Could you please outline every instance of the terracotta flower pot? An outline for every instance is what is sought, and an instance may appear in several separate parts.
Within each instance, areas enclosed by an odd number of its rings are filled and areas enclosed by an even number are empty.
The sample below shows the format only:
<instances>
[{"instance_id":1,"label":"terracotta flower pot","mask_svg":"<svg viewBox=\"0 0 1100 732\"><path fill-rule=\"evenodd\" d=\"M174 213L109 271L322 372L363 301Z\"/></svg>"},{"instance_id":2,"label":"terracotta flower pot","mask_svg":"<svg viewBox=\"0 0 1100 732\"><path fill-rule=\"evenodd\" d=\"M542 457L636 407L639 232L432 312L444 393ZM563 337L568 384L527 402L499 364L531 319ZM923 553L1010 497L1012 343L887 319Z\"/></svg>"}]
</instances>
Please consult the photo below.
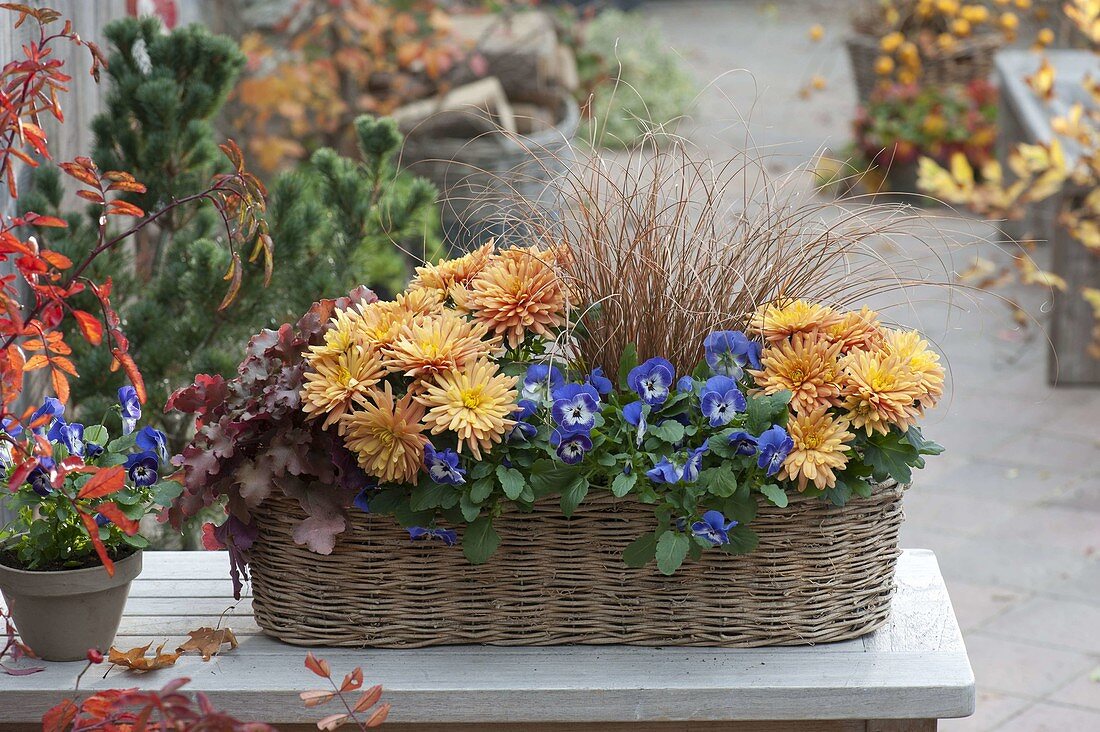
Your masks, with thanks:
<instances>
[{"instance_id":1,"label":"terracotta flower pot","mask_svg":"<svg viewBox=\"0 0 1100 732\"><path fill-rule=\"evenodd\" d=\"M102 565L84 569L57 571L27 571L0 565L0 589L22 640L44 661L72 661L84 659L89 649L94 648L105 653L114 640L132 581L142 570L142 553L138 551L115 564L115 572L112 578Z\"/></svg>"}]
</instances>

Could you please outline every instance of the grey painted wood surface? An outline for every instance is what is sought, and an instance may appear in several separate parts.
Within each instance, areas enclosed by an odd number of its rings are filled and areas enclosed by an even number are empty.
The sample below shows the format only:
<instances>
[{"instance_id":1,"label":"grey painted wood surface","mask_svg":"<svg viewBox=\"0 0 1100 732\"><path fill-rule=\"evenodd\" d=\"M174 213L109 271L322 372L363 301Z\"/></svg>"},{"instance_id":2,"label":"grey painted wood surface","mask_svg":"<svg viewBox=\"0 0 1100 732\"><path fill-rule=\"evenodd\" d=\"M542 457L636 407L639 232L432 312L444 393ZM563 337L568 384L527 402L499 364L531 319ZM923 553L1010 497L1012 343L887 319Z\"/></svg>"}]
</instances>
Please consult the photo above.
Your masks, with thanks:
<instances>
[{"instance_id":1,"label":"grey painted wood surface","mask_svg":"<svg viewBox=\"0 0 1100 732\"><path fill-rule=\"evenodd\" d=\"M1087 348L1094 323L1092 308L1080 295L1081 287L1100 287L1100 258L1071 236L1057 218L1066 202L1087 192L1068 182L1059 194L1031 206L1021 221L1009 223L1002 228L1007 237L1015 240L1034 239L1048 242L1052 249L1052 270L1066 280L1066 292L1055 291L1048 335L1052 341L1047 378L1053 386L1100 385L1100 360L1088 353ZM1054 96L1049 102L1042 102L1026 83L1026 77L1038 69L1041 56L1037 52L1014 50L999 53L996 59L996 70L1001 92L1001 129L998 146L999 157L1004 161L1010 149L1018 143L1050 142L1055 136L1051 124L1052 119L1066 114L1077 102L1088 108L1092 103L1081 82L1087 76L1100 74L1100 56L1084 50L1062 50L1043 52L1055 69ZM1081 154L1079 144L1062 137L1068 166L1073 167Z\"/></svg>"},{"instance_id":2,"label":"grey painted wood surface","mask_svg":"<svg viewBox=\"0 0 1100 732\"><path fill-rule=\"evenodd\" d=\"M934 554L926 550L907 550L898 564L898 589L889 623L877 632L858 640L820 646L752 649L604 647L515 648L464 646L405 651L336 649L317 649L338 674L362 664L369 683L382 683L396 724L557 723L753 720L929 719L966 716L974 710L974 677ZM116 645L123 648L165 641L173 648L190 630L224 621L241 639L240 647L204 664L198 656L183 656L174 668L136 676L118 669L86 675L82 687L85 691L115 687L159 687L172 677L192 678L189 688L206 692L214 703L240 716L284 724L309 723L319 716L301 706L297 693L319 683L302 665L306 651L261 635L250 614L248 598L234 604L222 553L147 553L144 573L135 583ZM0 677L0 724L30 723L70 691L83 664L48 664L45 672L22 677Z\"/></svg>"}]
</instances>

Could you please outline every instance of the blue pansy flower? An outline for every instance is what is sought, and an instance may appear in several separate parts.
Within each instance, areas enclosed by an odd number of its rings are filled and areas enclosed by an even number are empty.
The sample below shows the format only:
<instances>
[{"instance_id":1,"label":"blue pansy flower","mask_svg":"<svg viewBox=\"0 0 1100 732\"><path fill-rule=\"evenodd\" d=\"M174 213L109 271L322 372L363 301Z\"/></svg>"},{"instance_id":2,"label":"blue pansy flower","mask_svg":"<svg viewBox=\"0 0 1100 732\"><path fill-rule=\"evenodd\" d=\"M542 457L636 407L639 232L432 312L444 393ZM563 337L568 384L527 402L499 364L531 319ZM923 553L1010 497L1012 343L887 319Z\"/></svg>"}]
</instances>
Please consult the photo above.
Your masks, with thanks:
<instances>
[{"instance_id":1,"label":"blue pansy flower","mask_svg":"<svg viewBox=\"0 0 1100 732\"><path fill-rule=\"evenodd\" d=\"M166 437L164 433L150 426L146 426L137 434L136 443L139 448L145 451L154 452L159 455L162 461L167 462L168 458L167 444Z\"/></svg>"},{"instance_id":2,"label":"blue pansy flower","mask_svg":"<svg viewBox=\"0 0 1100 732\"><path fill-rule=\"evenodd\" d=\"M622 410L624 419L627 423L636 428L636 446L641 446L647 429L647 423L644 410L645 404L641 401L636 401L624 406Z\"/></svg>"},{"instance_id":3,"label":"blue pansy flower","mask_svg":"<svg viewBox=\"0 0 1100 732\"><path fill-rule=\"evenodd\" d=\"M793 440L782 426L774 425L762 433L757 439L759 451L758 466L766 470L766 475L771 476L778 472L786 458L794 447Z\"/></svg>"},{"instance_id":4,"label":"blue pansy flower","mask_svg":"<svg viewBox=\"0 0 1100 732\"><path fill-rule=\"evenodd\" d=\"M656 483L692 483L697 482L702 463L702 459L708 448L708 444L705 440L701 446L689 452L686 461L682 464L674 462L667 458L663 458L655 464L655 466L646 473L650 480Z\"/></svg>"},{"instance_id":5,"label":"blue pansy flower","mask_svg":"<svg viewBox=\"0 0 1100 732\"><path fill-rule=\"evenodd\" d=\"M627 381L630 388L634 391L648 404L653 406L662 404L668 398L670 389L675 379L675 370L670 362L662 358L651 358L629 372Z\"/></svg>"},{"instance_id":6,"label":"blue pansy flower","mask_svg":"<svg viewBox=\"0 0 1100 732\"><path fill-rule=\"evenodd\" d=\"M108 517L102 514L97 512L94 517L97 526L102 527L109 525L111 521Z\"/></svg>"},{"instance_id":7,"label":"blue pansy flower","mask_svg":"<svg viewBox=\"0 0 1100 732\"><path fill-rule=\"evenodd\" d=\"M118 399L121 410L121 415L123 427L123 434L127 435L133 432L137 422L141 417L141 407L136 390L133 386L128 385L119 388L118 393Z\"/></svg>"},{"instance_id":8,"label":"blue pansy flower","mask_svg":"<svg viewBox=\"0 0 1100 732\"><path fill-rule=\"evenodd\" d=\"M47 497L53 490L52 481L55 462L51 457L46 456L38 457L38 464L29 474L27 478L27 482L38 496Z\"/></svg>"},{"instance_id":9,"label":"blue pansy flower","mask_svg":"<svg viewBox=\"0 0 1100 732\"><path fill-rule=\"evenodd\" d=\"M550 436L550 445L555 448L557 456L564 462L571 465L579 463L583 459L584 455L592 449L593 445L591 438L586 432L571 432L560 429L554 429Z\"/></svg>"},{"instance_id":10,"label":"blue pansy flower","mask_svg":"<svg viewBox=\"0 0 1100 732\"><path fill-rule=\"evenodd\" d=\"M733 379L726 376L714 376L707 380L702 388L700 406L703 415L708 419L710 426L715 427L726 425L734 418L735 414L746 409L746 400Z\"/></svg>"},{"instance_id":11,"label":"blue pansy flower","mask_svg":"<svg viewBox=\"0 0 1100 732\"><path fill-rule=\"evenodd\" d=\"M607 395L612 391L613 385L610 379L606 377L601 367L597 367L590 373L586 379L586 383L591 384L600 395Z\"/></svg>"},{"instance_id":12,"label":"blue pansy flower","mask_svg":"<svg viewBox=\"0 0 1100 732\"><path fill-rule=\"evenodd\" d=\"M157 455L149 450L138 453L130 454L125 461L125 467L132 482L139 487L147 487L157 482L159 476L157 471L159 465Z\"/></svg>"},{"instance_id":13,"label":"blue pansy flower","mask_svg":"<svg viewBox=\"0 0 1100 732\"><path fill-rule=\"evenodd\" d=\"M537 434L537 427L525 421L537 412L538 405L535 401L528 399L521 399L517 404L516 408L511 417L516 420L516 424L507 431L506 436L506 440L527 440Z\"/></svg>"},{"instance_id":14,"label":"blue pansy flower","mask_svg":"<svg viewBox=\"0 0 1100 732\"><path fill-rule=\"evenodd\" d=\"M438 451L430 443L425 446L424 464L431 480L437 484L456 485L465 483L465 470L459 466L459 455L454 450L446 449Z\"/></svg>"},{"instance_id":15,"label":"blue pansy flower","mask_svg":"<svg viewBox=\"0 0 1100 732\"><path fill-rule=\"evenodd\" d=\"M105 451L103 446L93 442L86 442L84 445L84 458L87 460L93 460L98 457Z\"/></svg>"},{"instance_id":16,"label":"blue pansy flower","mask_svg":"<svg viewBox=\"0 0 1100 732\"><path fill-rule=\"evenodd\" d=\"M564 384L564 379L560 371L552 365L540 364L535 364L527 368L521 387L521 396L525 399L533 400L537 403L544 403L549 401L553 391Z\"/></svg>"},{"instance_id":17,"label":"blue pansy flower","mask_svg":"<svg viewBox=\"0 0 1100 732\"><path fill-rule=\"evenodd\" d=\"M688 375L684 375L677 382L677 391L683 393L689 393L694 390L695 384L693 377Z\"/></svg>"},{"instance_id":18,"label":"blue pansy flower","mask_svg":"<svg viewBox=\"0 0 1100 732\"><path fill-rule=\"evenodd\" d=\"M454 546L458 541L456 532L454 530L438 528L409 527L408 532L412 541L422 540L437 539L443 541L446 546Z\"/></svg>"},{"instance_id":19,"label":"blue pansy flower","mask_svg":"<svg viewBox=\"0 0 1100 732\"><path fill-rule=\"evenodd\" d=\"M743 375L745 366L750 365L754 368L760 368L761 344L751 340L742 331L717 331L709 334L704 340L705 360L715 374L740 379Z\"/></svg>"},{"instance_id":20,"label":"blue pansy flower","mask_svg":"<svg viewBox=\"0 0 1100 732\"><path fill-rule=\"evenodd\" d=\"M757 438L746 431L734 431L728 437L728 442L730 446L738 455L751 456L756 454L757 450Z\"/></svg>"},{"instance_id":21,"label":"blue pansy flower","mask_svg":"<svg viewBox=\"0 0 1100 732\"><path fill-rule=\"evenodd\" d=\"M359 491L353 500L353 505L366 513L371 513L369 502L372 493L376 490L377 486L369 486Z\"/></svg>"},{"instance_id":22,"label":"blue pansy flower","mask_svg":"<svg viewBox=\"0 0 1100 732\"><path fill-rule=\"evenodd\" d=\"M556 424L568 431L590 431L594 425L596 416L600 408L600 396L593 386L586 384L567 384L554 390L553 395L554 400L551 413Z\"/></svg>"},{"instance_id":23,"label":"blue pansy flower","mask_svg":"<svg viewBox=\"0 0 1100 732\"><path fill-rule=\"evenodd\" d=\"M739 524L734 520L727 521L722 513L716 510L710 510L703 514L702 520L693 523L691 529L694 536L701 538L714 546L724 545L729 543L728 531Z\"/></svg>"},{"instance_id":24,"label":"blue pansy flower","mask_svg":"<svg viewBox=\"0 0 1100 732\"><path fill-rule=\"evenodd\" d=\"M2 421L2 426L5 432L10 436L17 439L23 432L23 427L16 419L9 417L4 417Z\"/></svg>"},{"instance_id":25,"label":"blue pansy flower","mask_svg":"<svg viewBox=\"0 0 1100 732\"><path fill-rule=\"evenodd\" d=\"M36 425L33 431L37 434L43 434L52 424L57 419L63 416L65 409L64 404L54 397L46 397L40 407L32 413L28 424Z\"/></svg>"},{"instance_id":26,"label":"blue pansy flower","mask_svg":"<svg viewBox=\"0 0 1100 732\"><path fill-rule=\"evenodd\" d=\"M84 446L83 439L84 429L83 425L76 423L67 423L60 417L54 421L47 434L47 438L64 446L70 455L84 456Z\"/></svg>"}]
</instances>

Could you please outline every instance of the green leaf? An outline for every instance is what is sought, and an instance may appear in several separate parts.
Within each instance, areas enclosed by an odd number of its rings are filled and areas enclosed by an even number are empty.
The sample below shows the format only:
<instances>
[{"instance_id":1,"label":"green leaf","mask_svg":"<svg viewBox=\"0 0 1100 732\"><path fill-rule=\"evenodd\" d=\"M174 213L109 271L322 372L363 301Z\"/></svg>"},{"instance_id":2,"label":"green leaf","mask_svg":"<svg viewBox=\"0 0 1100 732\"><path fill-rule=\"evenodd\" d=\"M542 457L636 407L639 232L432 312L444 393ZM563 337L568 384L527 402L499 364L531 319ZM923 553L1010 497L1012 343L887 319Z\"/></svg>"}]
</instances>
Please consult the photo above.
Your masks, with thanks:
<instances>
[{"instance_id":1,"label":"green leaf","mask_svg":"<svg viewBox=\"0 0 1100 732\"><path fill-rule=\"evenodd\" d=\"M574 480L580 471L578 467L568 465L550 460L537 460L532 466L529 480L536 497L541 497L555 493Z\"/></svg>"},{"instance_id":2,"label":"green leaf","mask_svg":"<svg viewBox=\"0 0 1100 732\"><path fill-rule=\"evenodd\" d=\"M838 507L843 507L850 500L853 490L843 478L838 476L834 487L826 490L824 494L825 498Z\"/></svg>"},{"instance_id":3,"label":"green leaf","mask_svg":"<svg viewBox=\"0 0 1100 732\"><path fill-rule=\"evenodd\" d=\"M681 566L687 555L691 541L687 535L674 531L667 531L661 535L656 544L655 555L659 571L665 575L671 575Z\"/></svg>"},{"instance_id":4,"label":"green leaf","mask_svg":"<svg viewBox=\"0 0 1100 732\"><path fill-rule=\"evenodd\" d=\"M864 450L865 461L873 468L875 477L881 481L891 477L900 484L908 484L912 478L911 466L919 459L917 448L904 440L904 436L892 431L884 435L876 434L869 438Z\"/></svg>"},{"instance_id":5,"label":"green leaf","mask_svg":"<svg viewBox=\"0 0 1100 732\"><path fill-rule=\"evenodd\" d=\"M628 494L633 488L637 481L637 473L633 472L626 474L621 472L612 480L611 489L613 495L620 498Z\"/></svg>"},{"instance_id":6,"label":"green leaf","mask_svg":"<svg viewBox=\"0 0 1100 732\"><path fill-rule=\"evenodd\" d=\"M747 484L740 485L735 495L722 502L723 512L728 519L734 519L740 524L748 524L756 517L758 505L755 498L748 489Z\"/></svg>"},{"instance_id":7,"label":"green leaf","mask_svg":"<svg viewBox=\"0 0 1100 732\"><path fill-rule=\"evenodd\" d=\"M493 471L493 463L486 461L478 461L470 471L470 479L473 481L477 481L490 475Z\"/></svg>"},{"instance_id":8,"label":"green leaf","mask_svg":"<svg viewBox=\"0 0 1100 732\"><path fill-rule=\"evenodd\" d=\"M433 482L427 481L413 488L410 500L410 508L414 511L424 511L437 508L445 508L454 505L456 491L453 486L436 484Z\"/></svg>"},{"instance_id":9,"label":"green leaf","mask_svg":"<svg viewBox=\"0 0 1100 732\"><path fill-rule=\"evenodd\" d=\"M638 365L638 357L636 345L630 342L624 349L620 361L618 377L620 390L626 391L628 389L627 380L629 372Z\"/></svg>"},{"instance_id":10,"label":"green leaf","mask_svg":"<svg viewBox=\"0 0 1100 732\"><path fill-rule=\"evenodd\" d=\"M767 484L760 487L760 492L772 502L776 507L784 508L788 506L788 497L785 491L777 485L773 484Z\"/></svg>"},{"instance_id":11,"label":"green leaf","mask_svg":"<svg viewBox=\"0 0 1100 732\"><path fill-rule=\"evenodd\" d=\"M486 476L476 481L471 485L469 496L471 502L480 504L490 496L494 487L494 481L490 476Z\"/></svg>"},{"instance_id":12,"label":"green leaf","mask_svg":"<svg viewBox=\"0 0 1100 732\"><path fill-rule=\"evenodd\" d=\"M649 434L671 444L678 443L684 438L684 425L677 421L672 419L667 419L649 429Z\"/></svg>"},{"instance_id":13,"label":"green leaf","mask_svg":"<svg viewBox=\"0 0 1100 732\"><path fill-rule=\"evenodd\" d=\"M787 407L793 394L789 391L784 390L771 395L763 395L751 396L747 398L746 418L746 430L752 434L757 435L775 424L785 425L789 414Z\"/></svg>"},{"instance_id":14,"label":"green leaf","mask_svg":"<svg viewBox=\"0 0 1100 732\"><path fill-rule=\"evenodd\" d=\"M101 446L106 446L109 440L109 434L106 428L102 425L97 425L87 426L84 430L83 438L85 442L91 442Z\"/></svg>"},{"instance_id":15,"label":"green leaf","mask_svg":"<svg viewBox=\"0 0 1100 732\"><path fill-rule=\"evenodd\" d=\"M395 514L397 506L405 501L405 493L403 488L389 488L381 491L370 499L370 508L372 513L387 514Z\"/></svg>"},{"instance_id":16,"label":"green leaf","mask_svg":"<svg viewBox=\"0 0 1100 732\"><path fill-rule=\"evenodd\" d=\"M719 466L703 470L700 474L700 481L712 495L722 498L728 498L734 496L738 487L737 477L731 465L726 462Z\"/></svg>"},{"instance_id":17,"label":"green leaf","mask_svg":"<svg viewBox=\"0 0 1100 732\"><path fill-rule=\"evenodd\" d=\"M107 444L107 451L113 453L129 453L136 445L136 438L137 432L114 439Z\"/></svg>"},{"instance_id":18,"label":"green leaf","mask_svg":"<svg viewBox=\"0 0 1100 732\"><path fill-rule=\"evenodd\" d=\"M470 523L465 530L462 542L463 552L467 559L473 564L483 564L488 560L500 545L501 539L493 527L491 517L481 517Z\"/></svg>"},{"instance_id":19,"label":"green leaf","mask_svg":"<svg viewBox=\"0 0 1100 732\"><path fill-rule=\"evenodd\" d=\"M629 544L623 552L623 561L628 567L637 568L643 567L654 559L657 545L657 532L645 534Z\"/></svg>"},{"instance_id":20,"label":"green leaf","mask_svg":"<svg viewBox=\"0 0 1100 732\"><path fill-rule=\"evenodd\" d=\"M471 501L468 495L464 493L460 498L459 505L463 519L467 522L473 522L480 514L480 506L476 503Z\"/></svg>"},{"instance_id":21,"label":"green leaf","mask_svg":"<svg viewBox=\"0 0 1100 732\"><path fill-rule=\"evenodd\" d=\"M516 500L522 493L526 485L526 481L522 473L515 469L499 465L496 469L496 475L502 487L505 494L509 499Z\"/></svg>"},{"instance_id":22,"label":"green leaf","mask_svg":"<svg viewBox=\"0 0 1100 732\"><path fill-rule=\"evenodd\" d=\"M919 427L913 426L905 433L904 440L915 448L920 455L938 455L943 453L945 449L943 446L933 441L925 439Z\"/></svg>"},{"instance_id":23,"label":"green leaf","mask_svg":"<svg viewBox=\"0 0 1100 732\"><path fill-rule=\"evenodd\" d=\"M746 526L742 525L734 526L728 533L729 539L729 543L721 546L720 549L728 554L735 555L741 555L749 553L755 550L759 543L759 537L753 530Z\"/></svg>"},{"instance_id":24,"label":"green leaf","mask_svg":"<svg viewBox=\"0 0 1100 732\"><path fill-rule=\"evenodd\" d=\"M589 489L589 482L587 478L583 476L578 476L571 482L566 487L562 492L560 503L562 512L566 517L570 517L586 496Z\"/></svg>"}]
</instances>

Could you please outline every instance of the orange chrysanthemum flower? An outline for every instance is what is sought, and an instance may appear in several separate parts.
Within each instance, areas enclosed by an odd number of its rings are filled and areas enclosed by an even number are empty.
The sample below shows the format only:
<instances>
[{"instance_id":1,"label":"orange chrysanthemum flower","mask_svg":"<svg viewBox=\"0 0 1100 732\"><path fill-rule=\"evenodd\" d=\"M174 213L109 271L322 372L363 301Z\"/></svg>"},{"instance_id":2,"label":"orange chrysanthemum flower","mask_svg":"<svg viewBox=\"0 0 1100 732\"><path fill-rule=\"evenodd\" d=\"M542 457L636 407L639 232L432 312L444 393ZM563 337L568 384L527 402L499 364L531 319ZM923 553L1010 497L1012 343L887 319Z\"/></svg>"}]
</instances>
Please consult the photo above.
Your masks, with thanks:
<instances>
[{"instance_id":1,"label":"orange chrysanthemum flower","mask_svg":"<svg viewBox=\"0 0 1100 732\"><path fill-rule=\"evenodd\" d=\"M345 431L345 443L348 449L357 455L358 462L365 472L385 483L415 483L424 459L424 448L429 439L421 433L427 428L421 421L425 411L408 393L401 400L395 400L390 385L386 383L383 390L373 390L369 401L363 400L360 408L344 417L342 421Z\"/></svg>"},{"instance_id":2,"label":"orange chrysanthemum flower","mask_svg":"<svg viewBox=\"0 0 1100 732\"><path fill-rule=\"evenodd\" d=\"M404 325L412 320L413 315L401 307L398 303L390 301L377 301L361 307L358 327L356 332L359 342L379 350L391 344L399 335Z\"/></svg>"},{"instance_id":3,"label":"orange chrysanthemum flower","mask_svg":"<svg viewBox=\"0 0 1100 732\"><path fill-rule=\"evenodd\" d=\"M337 310L330 320L328 329L324 335L324 344L312 346L308 349L313 359L327 355L339 355L348 351L357 344L357 332L360 326L360 314L355 310L350 308L346 310Z\"/></svg>"},{"instance_id":4,"label":"orange chrysanthemum flower","mask_svg":"<svg viewBox=\"0 0 1100 732\"><path fill-rule=\"evenodd\" d=\"M864 430L869 435L875 432L886 434L892 425L904 430L913 424L918 413L915 403L923 394L919 377L896 356L882 351L872 352L854 351L841 361L844 372L844 399L842 404L853 427Z\"/></svg>"},{"instance_id":5,"label":"orange chrysanthemum flower","mask_svg":"<svg viewBox=\"0 0 1100 732\"><path fill-rule=\"evenodd\" d=\"M416 274L410 284L410 289L423 288L449 293L453 285L465 286L484 269L489 262L494 250L494 241L490 240L483 246L461 257L442 261L435 265L425 265L415 269Z\"/></svg>"},{"instance_id":6,"label":"orange chrysanthemum flower","mask_svg":"<svg viewBox=\"0 0 1100 732\"><path fill-rule=\"evenodd\" d=\"M918 398L918 411L920 412L935 405L943 393L945 372L939 361L939 355L931 349L918 331L906 331L888 330L882 348L886 352L897 356L902 365L909 368L918 378L922 394Z\"/></svg>"},{"instance_id":7,"label":"orange chrysanthemum flower","mask_svg":"<svg viewBox=\"0 0 1100 732\"><path fill-rule=\"evenodd\" d=\"M384 351L386 367L393 372L400 372L409 377L418 378L429 378L435 374L453 370L461 370L478 358L489 356L499 345L498 339L488 337L488 327L483 323L470 321L453 311L445 311L437 316L420 318L403 326L400 334Z\"/></svg>"},{"instance_id":8,"label":"orange chrysanthemum flower","mask_svg":"<svg viewBox=\"0 0 1100 732\"><path fill-rule=\"evenodd\" d=\"M749 372L754 376L757 385L769 395L788 389L792 394L790 405L792 411L802 413L824 406L832 406L836 404L841 392L838 383L840 372L838 361L840 344L831 342L816 333L796 333L788 340L770 344L764 348L761 358L762 370Z\"/></svg>"},{"instance_id":9,"label":"orange chrysanthemum flower","mask_svg":"<svg viewBox=\"0 0 1100 732\"><path fill-rule=\"evenodd\" d=\"M445 293L434 289L410 289L394 298L396 305L406 313L414 317L419 316L436 315L442 312L444 308Z\"/></svg>"},{"instance_id":10,"label":"orange chrysanthemum flower","mask_svg":"<svg viewBox=\"0 0 1100 732\"><path fill-rule=\"evenodd\" d=\"M814 331L824 331L841 321L841 316L831 308L799 299L784 304L772 303L761 306L750 318L748 327L750 331L763 336L769 342L781 341L797 333L804 333Z\"/></svg>"},{"instance_id":11,"label":"orange chrysanthemum flower","mask_svg":"<svg viewBox=\"0 0 1100 732\"><path fill-rule=\"evenodd\" d=\"M416 399L429 410L424 419L434 435L447 430L457 433L459 452L466 444L476 459L481 459L482 450L489 451L516 422L508 417L516 410L517 393L514 388L517 378L500 374L494 364L485 359L479 359L462 371L451 371L435 375L434 382L426 382L424 391Z\"/></svg>"},{"instance_id":12,"label":"orange chrysanthemum flower","mask_svg":"<svg viewBox=\"0 0 1100 732\"><path fill-rule=\"evenodd\" d=\"M545 255L533 249L512 248L500 254L495 262L473 279L463 305L479 320L486 323L496 333L505 337L509 346L516 349L529 331L551 340L555 335L552 329L564 325L565 293L562 283L553 267L545 261Z\"/></svg>"},{"instance_id":13,"label":"orange chrysanthemum flower","mask_svg":"<svg viewBox=\"0 0 1100 732\"><path fill-rule=\"evenodd\" d=\"M338 421L350 408L353 401L367 393L386 374L377 351L360 346L354 346L342 353L321 355L310 360L310 371L305 374L305 382L301 394L303 410L311 420L324 415L323 427L327 428Z\"/></svg>"},{"instance_id":14,"label":"orange chrysanthemum flower","mask_svg":"<svg viewBox=\"0 0 1100 732\"><path fill-rule=\"evenodd\" d=\"M851 311L843 313L838 321L826 327L821 331L828 340L840 343L842 353L857 349L864 350L873 350L883 341L883 330L878 319L878 314L864 306L860 311Z\"/></svg>"},{"instance_id":15,"label":"orange chrysanthemum flower","mask_svg":"<svg viewBox=\"0 0 1100 732\"><path fill-rule=\"evenodd\" d=\"M803 492L811 481L816 488L823 490L837 485L834 470L842 470L848 463L847 445L855 436L847 430L849 424L847 420L831 416L824 405L810 412L792 417L787 428L795 446L785 460L778 475L781 480L797 481L798 490Z\"/></svg>"}]
</instances>

